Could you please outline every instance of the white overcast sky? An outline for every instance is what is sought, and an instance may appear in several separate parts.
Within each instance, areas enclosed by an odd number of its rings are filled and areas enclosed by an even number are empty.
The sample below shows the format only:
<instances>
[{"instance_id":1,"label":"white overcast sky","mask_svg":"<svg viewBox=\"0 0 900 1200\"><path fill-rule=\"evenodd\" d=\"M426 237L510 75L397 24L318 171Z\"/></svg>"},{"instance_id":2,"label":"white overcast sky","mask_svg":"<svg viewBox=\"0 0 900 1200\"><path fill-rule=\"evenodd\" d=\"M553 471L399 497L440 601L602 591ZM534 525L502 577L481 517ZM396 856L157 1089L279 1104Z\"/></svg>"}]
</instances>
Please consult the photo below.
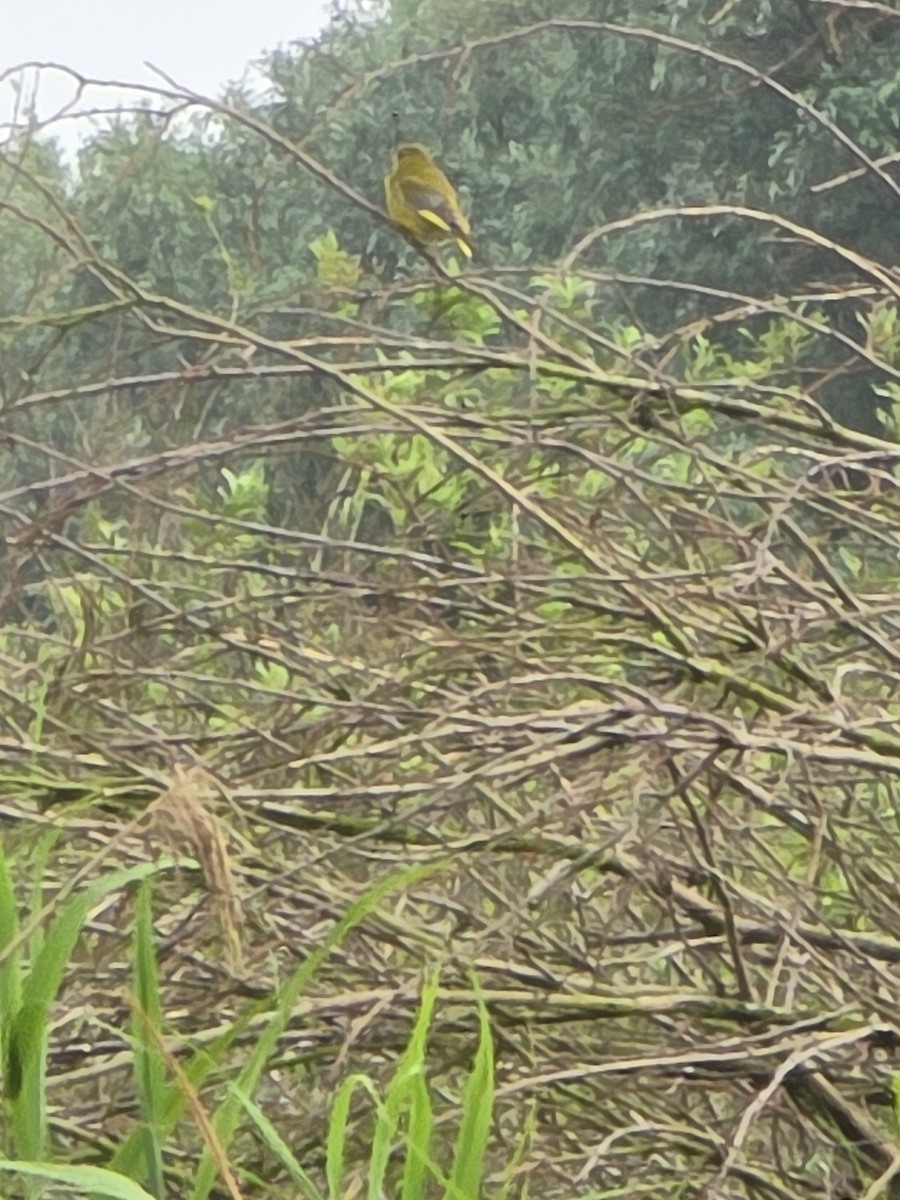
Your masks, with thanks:
<instances>
[{"instance_id":1,"label":"white overcast sky","mask_svg":"<svg viewBox=\"0 0 900 1200\"><path fill-rule=\"evenodd\" d=\"M0 147L7 138L7 126L15 110L15 93L7 71L27 61L60 63L92 78L152 84L155 79L143 64L148 60L190 90L217 97L229 82L241 80L249 63L266 52L318 33L327 23L327 0L189 0L16 0L0 35ZM40 120L57 111L74 96L74 83L54 71L29 71L24 78L26 97L36 94ZM89 95L86 105L111 107L123 98L106 89ZM69 146L74 132L67 122L63 142ZM126 99L134 105L134 93Z\"/></svg>"}]
</instances>

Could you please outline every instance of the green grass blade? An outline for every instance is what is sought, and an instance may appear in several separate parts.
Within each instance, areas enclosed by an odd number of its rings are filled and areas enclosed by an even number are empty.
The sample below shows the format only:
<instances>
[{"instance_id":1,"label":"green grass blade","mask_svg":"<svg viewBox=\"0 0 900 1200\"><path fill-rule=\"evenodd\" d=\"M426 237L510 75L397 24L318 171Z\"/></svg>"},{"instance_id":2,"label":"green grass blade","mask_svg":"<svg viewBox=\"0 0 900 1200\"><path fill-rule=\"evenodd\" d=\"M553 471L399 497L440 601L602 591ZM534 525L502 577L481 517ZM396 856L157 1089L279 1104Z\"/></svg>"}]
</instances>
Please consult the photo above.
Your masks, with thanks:
<instances>
[{"instance_id":1,"label":"green grass blade","mask_svg":"<svg viewBox=\"0 0 900 1200\"><path fill-rule=\"evenodd\" d=\"M493 1043L487 1009L482 998L478 994L480 1037L474 1063L464 1089L461 1121L448 1188L448 1196L455 1200L479 1200L484 1162L493 1115L494 1071Z\"/></svg>"},{"instance_id":2,"label":"green grass blade","mask_svg":"<svg viewBox=\"0 0 900 1200\"><path fill-rule=\"evenodd\" d=\"M106 1200L155 1200L146 1191L133 1181L101 1168L75 1165L68 1166L20 1160L0 1160L0 1171L55 1181L63 1184L79 1193L83 1193Z\"/></svg>"},{"instance_id":3,"label":"green grass blade","mask_svg":"<svg viewBox=\"0 0 900 1200\"><path fill-rule=\"evenodd\" d=\"M62 908L43 939L32 967L22 985L19 1009L10 1023L10 1038L6 1060L6 1094L11 1110L11 1126L15 1151L20 1157L35 1160L43 1158L47 1140L45 1088L49 1014L59 989L73 948L90 909L104 896L156 870L155 864L142 864L130 870L111 872L68 901Z\"/></svg>"},{"instance_id":4,"label":"green grass blade","mask_svg":"<svg viewBox=\"0 0 900 1200\"><path fill-rule=\"evenodd\" d=\"M412 1081L407 1139L407 1150L400 1190L401 1200L424 1200L429 1176L433 1176L435 1172L430 1160L430 1150L433 1131L434 1119L428 1086L422 1073Z\"/></svg>"},{"instance_id":5,"label":"green grass blade","mask_svg":"<svg viewBox=\"0 0 900 1200\"><path fill-rule=\"evenodd\" d=\"M273 1154L279 1160L298 1189L303 1200L325 1200L324 1195L299 1163L272 1123L259 1106L250 1098L233 1085L232 1090L251 1118L266 1145Z\"/></svg>"},{"instance_id":6,"label":"green grass blade","mask_svg":"<svg viewBox=\"0 0 900 1200\"><path fill-rule=\"evenodd\" d=\"M85 920L90 911L99 901L112 892L121 890L129 884L157 873L158 867L153 863L144 863L132 868L108 873L68 900L49 927L23 987L23 1004L50 1005L56 997L68 962Z\"/></svg>"},{"instance_id":7,"label":"green grass blade","mask_svg":"<svg viewBox=\"0 0 900 1200\"><path fill-rule=\"evenodd\" d=\"M10 1114L10 1127L15 1153L26 1159L39 1160L45 1156L47 1137L45 1085L47 1044L49 1027L49 1008L45 1005L35 1005L24 1003L16 1014L11 1024L8 1050L5 1066L5 1094Z\"/></svg>"},{"instance_id":8,"label":"green grass blade","mask_svg":"<svg viewBox=\"0 0 900 1200\"><path fill-rule=\"evenodd\" d=\"M21 1005L22 993L22 951L15 951L0 964L0 1062L8 1063L11 1025ZM5 947L14 944L19 934L18 910L8 861L0 840L0 956Z\"/></svg>"},{"instance_id":9,"label":"green grass blade","mask_svg":"<svg viewBox=\"0 0 900 1200\"><path fill-rule=\"evenodd\" d=\"M417 1083L423 1081L427 1036L431 1023L438 989L436 977L432 974L425 983L414 1028L394 1075L386 1090L384 1102L379 1109L372 1146L369 1175L369 1200L381 1200L384 1189L384 1183L392 1148L396 1142L404 1116L408 1117ZM410 1149L407 1143L404 1175L410 1165ZM424 1171L424 1161L418 1157L417 1162L418 1170Z\"/></svg>"},{"instance_id":10,"label":"green grass blade","mask_svg":"<svg viewBox=\"0 0 900 1200\"><path fill-rule=\"evenodd\" d=\"M160 1135L161 1120L165 1106L165 1089L166 1067L153 1031L161 1036L162 1012L158 973L153 938L152 901L152 885L148 879L141 886L136 904L134 946L134 961L135 997L140 1010L133 1019L136 1090L145 1125L143 1137L147 1183L152 1193L161 1200L165 1193L165 1186Z\"/></svg>"},{"instance_id":11,"label":"green grass blade","mask_svg":"<svg viewBox=\"0 0 900 1200\"><path fill-rule=\"evenodd\" d=\"M326 1146L326 1179L328 1187L328 1200L341 1200L344 1193L344 1168L346 1145L346 1133L353 1093L359 1087L365 1089L377 1100L377 1095L371 1081L364 1075L351 1075L342 1084L336 1096L331 1111Z\"/></svg>"}]
</instances>

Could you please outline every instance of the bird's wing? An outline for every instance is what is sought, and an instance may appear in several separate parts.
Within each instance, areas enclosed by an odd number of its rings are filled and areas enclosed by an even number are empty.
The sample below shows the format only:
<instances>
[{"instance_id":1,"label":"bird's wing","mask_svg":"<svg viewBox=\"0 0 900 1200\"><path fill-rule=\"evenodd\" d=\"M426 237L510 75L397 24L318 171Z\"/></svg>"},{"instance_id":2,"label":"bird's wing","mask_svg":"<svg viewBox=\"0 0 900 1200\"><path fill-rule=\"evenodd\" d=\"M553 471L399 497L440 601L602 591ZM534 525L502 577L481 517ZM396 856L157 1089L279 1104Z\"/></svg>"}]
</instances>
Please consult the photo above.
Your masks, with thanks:
<instances>
[{"instance_id":1,"label":"bird's wing","mask_svg":"<svg viewBox=\"0 0 900 1200\"><path fill-rule=\"evenodd\" d=\"M405 199L419 214L423 219L428 220L448 233L460 231L461 224L458 216L440 193L426 185L408 179L401 181L400 186Z\"/></svg>"}]
</instances>

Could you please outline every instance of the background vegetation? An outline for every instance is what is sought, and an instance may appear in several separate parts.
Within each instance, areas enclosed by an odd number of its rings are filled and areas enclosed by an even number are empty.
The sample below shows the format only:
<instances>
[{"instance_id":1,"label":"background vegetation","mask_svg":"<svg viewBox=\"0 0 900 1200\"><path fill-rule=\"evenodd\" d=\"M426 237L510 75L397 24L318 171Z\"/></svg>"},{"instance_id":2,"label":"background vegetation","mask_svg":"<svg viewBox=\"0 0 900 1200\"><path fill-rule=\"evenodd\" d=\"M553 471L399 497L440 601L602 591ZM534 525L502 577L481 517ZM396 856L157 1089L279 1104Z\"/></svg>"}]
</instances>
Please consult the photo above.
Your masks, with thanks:
<instances>
[{"instance_id":1,"label":"background vegetation","mask_svg":"<svg viewBox=\"0 0 900 1200\"><path fill-rule=\"evenodd\" d=\"M900 389L899 13L893 3L825 0L546 4L541 0L364 0L343 6L317 41L271 57L265 96L194 97L171 81L115 118L67 165L49 127L12 130L0 158L0 811L0 1042L4 1063L3 1171L13 1195L46 1194L321 1197L869 1197L900 1194L897 1083L900 530L894 412ZM425 140L458 185L473 219L475 263L415 252L383 218L381 180L396 141Z\"/></svg>"}]
</instances>

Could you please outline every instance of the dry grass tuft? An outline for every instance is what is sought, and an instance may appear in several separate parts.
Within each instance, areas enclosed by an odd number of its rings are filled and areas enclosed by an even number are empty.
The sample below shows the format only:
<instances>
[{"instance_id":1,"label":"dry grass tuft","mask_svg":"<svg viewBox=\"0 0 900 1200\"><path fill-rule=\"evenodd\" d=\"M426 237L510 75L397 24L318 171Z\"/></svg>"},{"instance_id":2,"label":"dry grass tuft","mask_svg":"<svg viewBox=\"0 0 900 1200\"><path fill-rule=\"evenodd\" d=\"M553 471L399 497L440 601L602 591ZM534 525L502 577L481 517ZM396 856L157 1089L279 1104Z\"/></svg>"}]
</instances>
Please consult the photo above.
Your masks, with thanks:
<instances>
[{"instance_id":1,"label":"dry grass tuft","mask_svg":"<svg viewBox=\"0 0 900 1200\"><path fill-rule=\"evenodd\" d=\"M222 932L227 966L233 974L242 974L244 960L241 933L244 917L243 905L229 854L226 828L211 806L217 788L211 776L199 766L185 767L176 766L170 785L150 807L151 829L159 833L176 855L187 849L198 861L215 916Z\"/></svg>"}]
</instances>

